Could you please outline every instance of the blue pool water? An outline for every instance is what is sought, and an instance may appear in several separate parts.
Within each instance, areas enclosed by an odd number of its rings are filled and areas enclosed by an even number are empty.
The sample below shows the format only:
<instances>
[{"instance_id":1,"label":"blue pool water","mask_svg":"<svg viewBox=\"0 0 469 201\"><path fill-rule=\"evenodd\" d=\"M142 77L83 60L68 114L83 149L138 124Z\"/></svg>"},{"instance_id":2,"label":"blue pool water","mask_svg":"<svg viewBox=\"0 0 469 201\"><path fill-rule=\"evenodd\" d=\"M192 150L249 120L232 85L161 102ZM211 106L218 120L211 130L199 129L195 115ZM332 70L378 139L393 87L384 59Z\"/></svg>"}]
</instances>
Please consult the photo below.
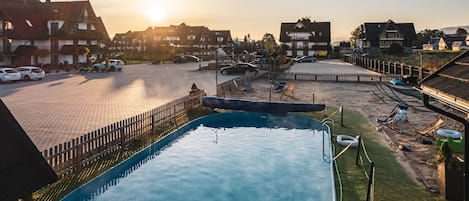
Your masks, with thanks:
<instances>
[{"instance_id":1,"label":"blue pool water","mask_svg":"<svg viewBox=\"0 0 469 201\"><path fill-rule=\"evenodd\" d=\"M264 200L269 201L282 200L312 200L316 201L335 200L332 167L323 157L323 135L329 143L329 135L319 123L303 116L290 115L281 117L255 113L238 112L212 115L193 121L174 132L164 139L154 144L67 195L63 200L94 200L98 201L119 200L140 200L144 201L163 200L180 201L191 200L200 201L204 200L225 201ZM330 144L326 143L326 155L330 156L331 151Z\"/></svg>"}]
</instances>

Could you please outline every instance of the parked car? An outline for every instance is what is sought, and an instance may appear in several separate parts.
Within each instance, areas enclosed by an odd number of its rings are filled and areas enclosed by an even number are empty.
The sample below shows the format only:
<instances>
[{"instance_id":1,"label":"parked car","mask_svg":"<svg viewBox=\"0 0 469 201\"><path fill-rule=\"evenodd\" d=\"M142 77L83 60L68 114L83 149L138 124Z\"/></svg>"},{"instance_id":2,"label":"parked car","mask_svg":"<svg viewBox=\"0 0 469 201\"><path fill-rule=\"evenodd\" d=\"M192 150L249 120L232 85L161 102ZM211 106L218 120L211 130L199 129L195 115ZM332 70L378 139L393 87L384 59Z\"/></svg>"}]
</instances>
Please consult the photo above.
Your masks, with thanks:
<instances>
[{"instance_id":1,"label":"parked car","mask_svg":"<svg viewBox=\"0 0 469 201\"><path fill-rule=\"evenodd\" d=\"M178 63L195 62L200 62L201 60L201 59L195 56L191 55L179 55L175 57L174 62L174 63Z\"/></svg>"},{"instance_id":2,"label":"parked car","mask_svg":"<svg viewBox=\"0 0 469 201\"><path fill-rule=\"evenodd\" d=\"M232 74L241 74L247 72L245 71L254 72L259 72L259 70L257 66L250 63L238 63L225 67L221 68L220 71L223 75Z\"/></svg>"},{"instance_id":3,"label":"parked car","mask_svg":"<svg viewBox=\"0 0 469 201\"><path fill-rule=\"evenodd\" d=\"M25 80L40 80L45 78L45 72L41 68L33 66L23 66L21 67L17 67L16 69L20 74L22 79Z\"/></svg>"},{"instance_id":4,"label":"parked car","mask_svg":"<svg viewBox=\"0 0 469 201\"><path fill-rule=\"evenodd\" d=\"M0 68L0 83L3 82L14 82L20 80L21 80L21 75L16 69L12 68Z\"/></svg>"},{"instance_id":5,"label":"parked car","mask_svg":"<svg viewBox=\"0 0 469 201\"><path fill-rule=\"evenodd\" d=\"M315 62L316 62L316 58L313 56L304 56L297 61L297 62L301 63L312 62L310 63Z\"/></svg>"},{"instance_id":6,"label":"parked car","mask_svg":"<svg viewBox=\"0 0 469 201\"><path fill-rule=\"evenodd\" d=\"M298 62L300 59L304 57L305 56L295 56L297 57L293 58L293 61Z\"/></svg>"},{"instance_id":7,"label":"parked car","mask_svg":"<svg viewBox=\"0 0 469 201\"><path fill-rule=\"evenodd\" d=\"M109 59L108 61L108 65L106 68L106 62L104 61L100 63L97 63L93 65L93 70L97 72L102 71L122 71L124 65L125 65L123 61L122 60L114 59Z\"/></svg>"}]
</instances>

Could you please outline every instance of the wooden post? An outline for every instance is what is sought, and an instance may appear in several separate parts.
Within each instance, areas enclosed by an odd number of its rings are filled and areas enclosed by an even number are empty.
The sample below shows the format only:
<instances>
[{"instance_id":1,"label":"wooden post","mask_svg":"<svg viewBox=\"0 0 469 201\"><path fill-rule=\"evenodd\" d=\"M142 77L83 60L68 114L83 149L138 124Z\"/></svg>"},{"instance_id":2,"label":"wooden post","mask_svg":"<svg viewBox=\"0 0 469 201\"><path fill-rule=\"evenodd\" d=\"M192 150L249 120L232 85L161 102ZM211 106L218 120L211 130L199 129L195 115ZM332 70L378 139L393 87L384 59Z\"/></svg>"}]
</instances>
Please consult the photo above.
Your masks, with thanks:
<instances>
[{"instance_id":1,"label":"wooden post","mask_svg":"<svg viewBox=\"0 0 469 201\"><path fill-rule=\"evenodd\" d=\"M344 126L343 121L344 117L343 119L344 114L344 110L342 105L340 108L340 111L341 116L340 123L343 128Z\"/></svg>"},{"instance_id":2,"label":"wooden post","mask_svg":"<svg viewBox=\"0 0 469 201\"><path fill-rule=\"evenodd\" d=\"M423 78L423 68L420 66L419 65L418 72L418 79L420 82Z\"/></svg>"},{"instance_id":3,"label":"wooden post","mask_svg":"<svg viewBox=\"0 0 469 201\"><path fill-rule=\"evenodd\" d=\"M356 164L358 167L359 163L359 155L361 147L361 136L359 135L356 137L358 141L358 143L356 157Z\"/></svg>"}]
</instances>

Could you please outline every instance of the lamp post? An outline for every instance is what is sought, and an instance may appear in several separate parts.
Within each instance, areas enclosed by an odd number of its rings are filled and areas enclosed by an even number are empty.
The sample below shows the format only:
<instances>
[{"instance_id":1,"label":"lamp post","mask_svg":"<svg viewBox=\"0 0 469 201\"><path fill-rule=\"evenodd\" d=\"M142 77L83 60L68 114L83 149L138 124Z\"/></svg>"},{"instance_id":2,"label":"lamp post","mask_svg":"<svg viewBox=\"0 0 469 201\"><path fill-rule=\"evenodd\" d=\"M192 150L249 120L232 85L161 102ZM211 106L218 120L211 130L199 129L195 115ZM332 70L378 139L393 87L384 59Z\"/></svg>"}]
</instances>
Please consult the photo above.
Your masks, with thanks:
<instances>
[{"instance_id":1,"label":"lamp post","mask_svg":"<svg viewBox=\"0 0 469 201\"><path fill-rule=\"evenodd\" d=\"M218 96L218 56L217 58L218 53L216 49L215 50L215 84L216 96Z\"/></svg>"}]
</instances>

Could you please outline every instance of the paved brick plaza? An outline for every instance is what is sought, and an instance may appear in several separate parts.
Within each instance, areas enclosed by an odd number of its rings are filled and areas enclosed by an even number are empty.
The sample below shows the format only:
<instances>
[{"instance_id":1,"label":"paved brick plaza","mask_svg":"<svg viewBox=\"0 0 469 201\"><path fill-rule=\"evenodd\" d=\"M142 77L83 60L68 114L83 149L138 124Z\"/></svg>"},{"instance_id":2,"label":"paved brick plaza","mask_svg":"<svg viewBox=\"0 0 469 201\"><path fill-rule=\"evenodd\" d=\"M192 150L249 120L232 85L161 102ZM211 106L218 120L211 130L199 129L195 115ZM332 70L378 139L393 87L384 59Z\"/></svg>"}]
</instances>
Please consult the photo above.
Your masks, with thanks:
<instances>
[{"instance_id":1,"label":"paved brick plaza","mask_svg":"<svg viewBox=\"0 0 469 201\"><path fill-rule=\"evenodd\" d=\"M198 87L205 90L209 94L215 94L215 71L197 71L199 63L188 63L186 64L171 64L151 65L147 64L127 65L123 72L97 73L93 72L87 73L73 73L51 74L47 76L45 80L39 81L22 82L0 85L0 96L10 109L38 148L42 150L66 141L107 125L147 111L161 105L188 94L192 83L196 83ZM296 64L291 68L290 72L329 73L373 73L362 68L334 60L311 63ZM234 78L235 76L218 75L218 83Z\"/></svg>"},{"instance_id":2,"label":"paved brick plaza","mask_svg":"<svg viewBox=\"0 0 469 201\"><path fill-rule=\"evenodd\" d=\"M172 64L152 65L142 64L125 66L124 72L97 73L93 72L85 73L50 74L45 80L37 81L10 83L0 85L0 97L7 105L38 148L42 150L79 136L112 123L149 110L188 94L192 83L196 82L198 87L204 89L210 94L215 94L215 76L214 71L197 71L199 63L188 63L186 64ZM228 80L234 76L218 76L219 82Z\"/></svg>"}]
</instances>

